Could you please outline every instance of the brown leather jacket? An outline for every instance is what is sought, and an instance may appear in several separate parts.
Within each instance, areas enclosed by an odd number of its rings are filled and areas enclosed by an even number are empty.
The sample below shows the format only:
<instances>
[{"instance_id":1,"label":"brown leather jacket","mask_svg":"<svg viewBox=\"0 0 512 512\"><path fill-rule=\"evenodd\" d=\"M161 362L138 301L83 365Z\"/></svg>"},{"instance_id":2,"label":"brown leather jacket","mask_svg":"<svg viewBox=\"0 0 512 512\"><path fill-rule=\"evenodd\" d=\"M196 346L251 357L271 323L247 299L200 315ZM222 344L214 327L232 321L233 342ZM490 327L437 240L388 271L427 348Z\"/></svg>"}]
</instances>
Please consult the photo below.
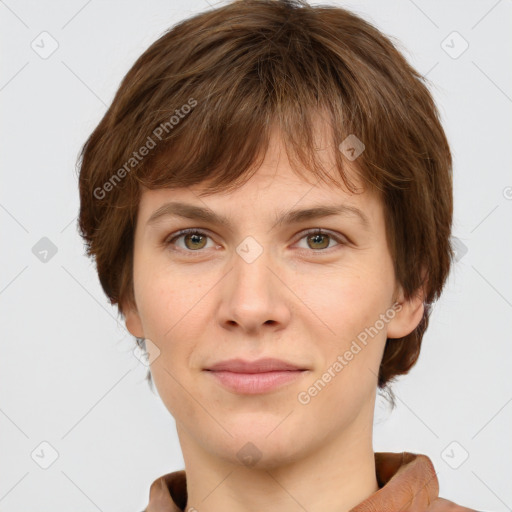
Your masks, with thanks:
<instances>
[{"instance_id":1,"label":"brown leather jacket","mask_svg":"<svg viewBox=\"0 0 512 512\"><path fill-rule=\"evenodd\" d=\"M379 489L349 512L477 512L472 509L466 508L439 497L439 485L435 470L430 459L425 455L406 452L399 453L382 452L375 453L376 473ZM183 512L186 506L187 498L186 479L185 470L169 473L155 480L151 486L149 503L144 512Z\"/></svg>"}]
</instances>

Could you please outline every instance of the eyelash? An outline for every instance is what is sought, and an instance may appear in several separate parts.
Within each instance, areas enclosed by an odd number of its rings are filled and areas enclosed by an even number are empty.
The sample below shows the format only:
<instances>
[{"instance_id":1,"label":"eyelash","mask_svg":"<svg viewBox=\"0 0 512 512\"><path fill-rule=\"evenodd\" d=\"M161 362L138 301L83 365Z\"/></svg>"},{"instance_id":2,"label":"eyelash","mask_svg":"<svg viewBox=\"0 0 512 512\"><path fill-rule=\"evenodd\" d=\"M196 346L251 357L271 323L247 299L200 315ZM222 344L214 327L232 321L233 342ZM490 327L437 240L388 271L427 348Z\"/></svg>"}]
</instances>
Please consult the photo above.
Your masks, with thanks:
<instances>
[{"instance_id":1,"label":"eyelash","mask_svg":"<svg viewBox=\"0 0 512 512\"><path fill-rule=\"evenodd\" d=\"M195 228L190 228L181 230L171 235L165 239L164 244L166 246L173 245L176 240L187 234L197 234L201 236L205 236L211 239L211 237L205 232ZM327 235L336 241L340 245L347 245L347 242L338 236L330 232L317 228L304 231L298 241L310 235ZM325 253L330 252L331 248L335 250L336 246L317 250L311 249L299 249L299 251L303 251L317 253ZM180 248L171 250L184 251L187 253L196 253L200 254L204 250L200 249L194 251Z\"/></svg>"}]
</instances>

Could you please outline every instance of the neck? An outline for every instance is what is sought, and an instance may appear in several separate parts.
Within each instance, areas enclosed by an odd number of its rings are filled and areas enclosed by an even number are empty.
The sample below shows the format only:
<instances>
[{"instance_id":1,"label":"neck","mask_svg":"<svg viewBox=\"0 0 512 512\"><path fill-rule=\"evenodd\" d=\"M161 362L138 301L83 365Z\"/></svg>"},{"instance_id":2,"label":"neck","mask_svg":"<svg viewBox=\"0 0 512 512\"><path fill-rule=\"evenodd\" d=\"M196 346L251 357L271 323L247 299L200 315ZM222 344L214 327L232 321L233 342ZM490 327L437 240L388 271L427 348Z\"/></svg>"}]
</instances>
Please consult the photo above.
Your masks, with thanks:
<instances>
[{"instance_id":1,"label":"neck","mask_svg":"<svg viewBox=\"0 0 512 512\"><path fill-rule=\"evenodd\" d=\"M301 509L311 512L347 512L378 490L372 441L371 421L367 429L361 429L356 423L339 435L317 447L306 456L299 459L292 459L286 464L259 464L249 467L222 460L205 452L177 425L185 462L188 499L185 510L207 512L222 510L226 512L258 512L262 510L269 512L296 512Z\"/></svg>"}]
</instances>

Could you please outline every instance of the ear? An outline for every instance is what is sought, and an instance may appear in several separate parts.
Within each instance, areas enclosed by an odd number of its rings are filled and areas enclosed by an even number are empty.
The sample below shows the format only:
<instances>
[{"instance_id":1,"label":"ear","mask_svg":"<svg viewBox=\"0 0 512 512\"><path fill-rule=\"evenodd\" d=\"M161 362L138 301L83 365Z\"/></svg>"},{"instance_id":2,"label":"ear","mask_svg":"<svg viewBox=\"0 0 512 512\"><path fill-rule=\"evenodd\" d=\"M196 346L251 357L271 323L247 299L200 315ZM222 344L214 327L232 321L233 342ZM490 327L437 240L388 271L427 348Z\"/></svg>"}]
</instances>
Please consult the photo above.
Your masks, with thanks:
<instances>
[{"instance_id":1,"label":"ear","mask_svg":"<svg viewBox=\"0 0 512 512\"><path fill-rule=\"evenodd\" d=\"M422 286L410 299L406 300L403 291L402 286L398 286L398 290L395 301L398 305L394 307L396 312L394 317L388 324L387 337L392 339L405 337L413 331L419 324L424 314L424 302L425 294Z\"/></svg>"},{"instance_id":2,"label":"ear","mask_svg":"<svg viewBox=\"0 0 512 512\"><path fill-rule=\"evenodd\" d=\"M138 338L145 338L144 334L141 319L136 306L130 305L125 311L123 308L124 313L125 321L126 326L129 332L134 336Z\"/></svg>"}]
</instances>

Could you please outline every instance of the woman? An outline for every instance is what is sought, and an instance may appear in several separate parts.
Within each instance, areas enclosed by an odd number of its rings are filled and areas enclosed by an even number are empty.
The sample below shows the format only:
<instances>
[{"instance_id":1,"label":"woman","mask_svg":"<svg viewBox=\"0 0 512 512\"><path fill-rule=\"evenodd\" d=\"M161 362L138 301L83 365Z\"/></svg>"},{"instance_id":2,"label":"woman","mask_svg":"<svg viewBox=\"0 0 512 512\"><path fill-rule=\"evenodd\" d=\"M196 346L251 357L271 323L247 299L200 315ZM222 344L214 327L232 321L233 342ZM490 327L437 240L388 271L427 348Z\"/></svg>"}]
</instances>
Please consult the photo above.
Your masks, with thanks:
<instances>
[{"instance_id":1,"label":"woman","mask_svg":"<svg viewBox=\"0 0 512 512\"><path fill-rule=\"evenodd\" d=\"M185 20L168 31L139 58L124 79L110 108L82 149L80 175L80 228L90 255L95 258L102 288L124 317L128 330L143 344L159 395L175 419L186 470L166 474L152 484L147 512L236 510L323 511L469 510L439 497L437 476L429 457L418 453L373 453L372 430L376 391L387 389L396 376L406 374L417 361L432 302L439 298L454 258L451 246L452 200L451 153L433 101L423 80L385 36L367 22L344 9L283 0L245 0L232 3Z\"/></svg>"}]
</instances>

